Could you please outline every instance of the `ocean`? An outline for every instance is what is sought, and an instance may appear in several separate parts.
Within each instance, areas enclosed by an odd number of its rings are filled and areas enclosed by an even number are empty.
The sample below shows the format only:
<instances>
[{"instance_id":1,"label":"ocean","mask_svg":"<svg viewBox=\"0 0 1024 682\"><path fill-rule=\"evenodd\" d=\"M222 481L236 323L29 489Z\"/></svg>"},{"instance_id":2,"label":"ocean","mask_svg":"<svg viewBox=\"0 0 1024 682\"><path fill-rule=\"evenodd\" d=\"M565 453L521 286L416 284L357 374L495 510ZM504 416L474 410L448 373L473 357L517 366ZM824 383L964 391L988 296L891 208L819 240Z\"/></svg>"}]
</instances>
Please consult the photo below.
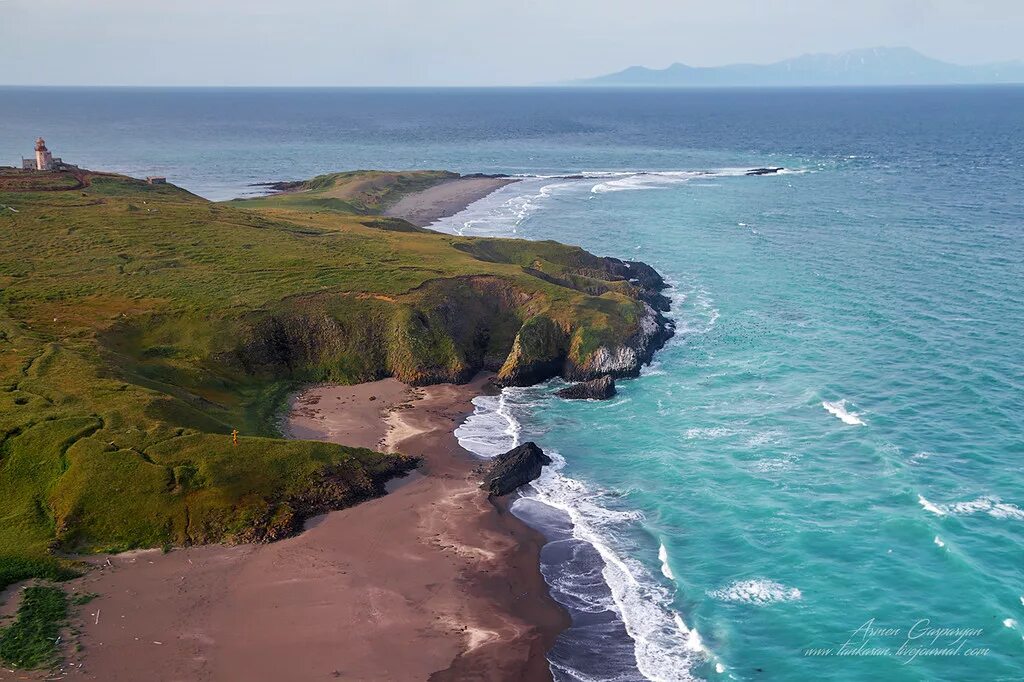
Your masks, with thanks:
<instances>
[{"instance_id":1,"label":"ocean","mask_svg":"<svg viewBox=\"0 0 1024 682\"><path fill-rule=\"evenodd\" d=\"M597 253L648 262L670 281L677 335L637 379L620 381L618 397L604 403L555 399L556 382L476 399L476 411L456 433L465 447L485 457L531 439L556 459L514 509L548 536L542 567L554 594L574 616L549 657L557 680L1016 680L1024 678L1024 164L1024 87L764 91L330 90L0 89L0 163L16 164L39 134L64 161L137 175L159 175L213 200L245 195L254 183L356 168L444 168L464 172L511 173L525 177L434 226L443 232L563 240ZM779 175L748 176L747 169L782 166Z\"/></svg>"}]
</instances>

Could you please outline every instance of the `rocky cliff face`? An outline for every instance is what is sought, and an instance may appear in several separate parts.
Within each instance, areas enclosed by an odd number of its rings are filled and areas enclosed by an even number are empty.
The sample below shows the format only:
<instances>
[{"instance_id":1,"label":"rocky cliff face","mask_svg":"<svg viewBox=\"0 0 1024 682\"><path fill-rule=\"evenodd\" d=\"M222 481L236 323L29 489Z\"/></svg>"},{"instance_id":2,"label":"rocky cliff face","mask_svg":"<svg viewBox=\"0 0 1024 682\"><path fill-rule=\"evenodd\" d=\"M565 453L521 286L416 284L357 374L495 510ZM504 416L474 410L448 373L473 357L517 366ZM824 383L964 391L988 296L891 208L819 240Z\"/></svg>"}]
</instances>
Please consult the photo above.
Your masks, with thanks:
<instances>
[{"instance_id":1,"label":"rocky cliff face","mask_svg":"<svg viewBox=\"0 0 1024 682\"><path fill-rule=\"evenodd\" d=\"M416 385L467 381L479 370L495 371L502 385L530 385L558 376L573 381L587 381L607 375L613 377L635 376L674 332L673 322L663 315L669 301L661 292L666 286L660 275L647 265L593 257L605 270L587 269L587 275L601 274L607 280L588 276L575 284L563 274L559 286L572 291L599 286L607 287L605 294L566 304L552 301L549 294L527 291L515 282L491 275L435 279L401 300L385 300L370 297L325 295L284 301L278 310L252 315L226 341L232 348L216 357L254 375L268 374L307 380L363 381L392 376Z\"/></svg>"},{"instance_id":2,"label":"rocky cliff face","mask_svg":"<svg viewBox=\"0 0 1024 682\"><path fill-rule=\"evenodd\" d=\"M498 381L505 385L530 385L557 375L571 381L588 381L602 376L625 377L638 375L641 367L675 334L674 322L662 313L669 311L670 301L660 292L668 286L654 269L642 263L624 262L609 258L605 260L611 273L633 284L633 294L637 300L637 317L625 333L607 339L588 350L584 338L589 330L584 327L561 326L543 318L533 318L520 329L507 359L499 372Z\"/></svg>"}]
</instances>

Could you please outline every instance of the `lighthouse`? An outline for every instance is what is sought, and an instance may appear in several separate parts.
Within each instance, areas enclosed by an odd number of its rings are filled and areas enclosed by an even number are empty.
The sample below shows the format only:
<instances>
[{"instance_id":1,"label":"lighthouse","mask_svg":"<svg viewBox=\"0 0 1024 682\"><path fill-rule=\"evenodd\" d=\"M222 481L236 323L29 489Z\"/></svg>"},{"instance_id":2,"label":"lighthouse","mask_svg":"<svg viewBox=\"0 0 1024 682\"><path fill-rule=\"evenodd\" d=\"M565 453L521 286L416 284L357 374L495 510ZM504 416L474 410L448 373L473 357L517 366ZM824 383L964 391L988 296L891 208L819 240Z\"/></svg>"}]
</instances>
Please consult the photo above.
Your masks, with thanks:
<instances>
[{"instance_id":1,"label":"lighthouse","mask_svg":"<svg viewBox=\"0 0 1024 682\"><path fill-rule=\"evenodd\" d=\"M36 141L35 147L36 167L37 170L46 171L52 170L53 166L53 158L51 152L47 149L44 138L40 137Z\"/></svg>"}]
</instances>

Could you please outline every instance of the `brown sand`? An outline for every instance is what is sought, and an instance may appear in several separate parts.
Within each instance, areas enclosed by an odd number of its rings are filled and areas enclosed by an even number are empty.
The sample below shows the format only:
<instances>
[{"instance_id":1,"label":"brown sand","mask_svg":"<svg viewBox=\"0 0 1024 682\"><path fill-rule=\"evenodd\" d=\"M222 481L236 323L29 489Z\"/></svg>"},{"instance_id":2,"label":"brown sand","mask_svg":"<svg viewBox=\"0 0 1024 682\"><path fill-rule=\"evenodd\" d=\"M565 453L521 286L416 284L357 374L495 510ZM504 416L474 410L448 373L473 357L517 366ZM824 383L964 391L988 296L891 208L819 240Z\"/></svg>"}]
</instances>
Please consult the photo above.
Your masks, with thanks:
<instances>
[{"instance_id":1,"label":"brown sand","mask_svg":"<svg viewBox=\"0 0 1024 682\"><path fill-rule=\"evenodd\" d=\"M441 218L456 214L472 203L486 196L501 187L516 181L514 178L470 177L452 179L422 191L406 195L384 212L387 215L402 218L418 226L427 226Z\"/></svg>"},{"instance_id":2,"label":"brown sand","mask_svg":"<svg viewBox=\"0 0 1024 682\"><path fill-rule=\"evenodd\" d=\"M380 443L425 458L420 475L383 497L316 519L301 535L269 545L195 547L163 554L157 550L94 559L97 568L71 584L71 589L100 594L76 616L83 652L68 654L67 677L102 681L301 680L550 680L545 654L569 618L550 598L538 568L542 538L510 514L504 504L493 505L479 489L474 459L459 447L451 431L472 408L469 400L482 390L486 376L466 386L443 385L414 390L393 379L353 387L319 386L294 398L288 429L293 434L375 447Z\"/></svg>"}]
</instances>

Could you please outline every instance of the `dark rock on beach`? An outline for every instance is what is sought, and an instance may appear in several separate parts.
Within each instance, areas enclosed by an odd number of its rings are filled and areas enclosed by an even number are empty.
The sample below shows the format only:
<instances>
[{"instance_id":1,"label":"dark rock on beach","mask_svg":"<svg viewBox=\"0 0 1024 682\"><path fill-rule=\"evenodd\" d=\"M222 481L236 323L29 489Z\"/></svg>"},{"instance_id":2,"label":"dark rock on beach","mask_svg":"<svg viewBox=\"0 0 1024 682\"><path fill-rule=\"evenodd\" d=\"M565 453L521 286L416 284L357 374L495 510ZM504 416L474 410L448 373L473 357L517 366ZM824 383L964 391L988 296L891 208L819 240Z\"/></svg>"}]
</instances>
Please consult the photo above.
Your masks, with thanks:
<instances>
[{"instance_id":1,"label":"dark rock on beach","mask_svg":"<svg viewBox=\"0 0 1024 682\"><path fill-rule=\"evenodd\" d=\"M583 399L604 400L612 398L616 393L616 388L614 379L608 375L593 380L575 384L562 389L556 392L556 396L567 399Z\"/></svg>"},{"instance_id":2,"label":"dark rock on beach","mask_svg":"<svg viewBox=\"0 0 1024 682\"><path fill-rule=\"evenodd\" d=\"M472 178L495 179L504 179L513 178L513 176L507 174L497 173L471 173L462 175L461 178Z\"/></svg>"},{"instance_id":3,"label":"dark rock on beach","mask_svg":"<svg viewBox=\"0 0 1024 682\"><path fill-rule=\"evenodd\" d=\"M481 486L492 496L502 496L513 492L520 487L538 478L544 465L551 464L551 460L534 442L526 442L507 452L496 457L487 469Z\"/></svg>"}]
</instances>

